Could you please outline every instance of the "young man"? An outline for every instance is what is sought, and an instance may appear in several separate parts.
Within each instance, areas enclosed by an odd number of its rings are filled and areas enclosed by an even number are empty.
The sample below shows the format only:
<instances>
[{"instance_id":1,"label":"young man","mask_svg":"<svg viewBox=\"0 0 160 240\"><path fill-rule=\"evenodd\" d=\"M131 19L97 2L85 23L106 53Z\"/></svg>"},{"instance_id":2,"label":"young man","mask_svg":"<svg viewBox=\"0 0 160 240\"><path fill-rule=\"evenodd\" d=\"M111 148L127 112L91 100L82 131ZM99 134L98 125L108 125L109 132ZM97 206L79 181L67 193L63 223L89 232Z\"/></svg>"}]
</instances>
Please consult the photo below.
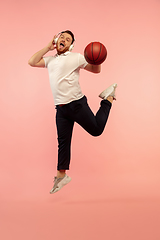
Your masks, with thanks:
<instances>
[{"instance_id":1,"label":"young man","mask_svg":"<svg viewBox=\"0 0 160 240\"><path fill-rule=\"evenodd\" d=\"M66 175L66 170L69 170L70 160L70 155L72 132L75 121L84 128L87 132L93 136L97 136L101 135L105 127L113 101L115 98L115 91L117 84L113 84L98 96L102 98L101 105L96 115L93 114L87 103L87 99L82 92L79 83L79 72L81 68L94 73L100 73L101 69L101 65L94 65L87 63L83 55L71 52L75 40L72 32L68 30L65 31L60 33L58 39L56 35L47 46L33 55L28 62L32 67L44 67L48 68L50 84L54 99L54 102L56 106L56 122L58 138L58 156L57 175L54 179L54 185L50 193L54 193L60 190L65 185L71 181L70 177ZM46 53L55 49L57 50L57 54L55 56L43 57Z\"/></svg>"}]
</instances>

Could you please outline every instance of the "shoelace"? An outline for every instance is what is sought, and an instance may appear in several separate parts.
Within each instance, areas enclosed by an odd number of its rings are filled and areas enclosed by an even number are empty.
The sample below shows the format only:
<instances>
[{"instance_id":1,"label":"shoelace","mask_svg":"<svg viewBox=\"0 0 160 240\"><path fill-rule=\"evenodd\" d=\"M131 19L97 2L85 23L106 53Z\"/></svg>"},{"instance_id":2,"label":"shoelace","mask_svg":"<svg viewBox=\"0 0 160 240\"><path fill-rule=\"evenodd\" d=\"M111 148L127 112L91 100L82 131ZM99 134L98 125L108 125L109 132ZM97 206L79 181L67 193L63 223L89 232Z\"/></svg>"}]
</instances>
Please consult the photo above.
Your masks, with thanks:
<instances>
[{"instance_id":1,"label":"shoelace","mask_svg":"<svg viewBox=\"0 0 160 240\"><path fill-rule=\"evenodd\" d=\"M53 181L54 185L54 187L64 178L58 178L55 176Z\"/></svg>"}]
</instances>

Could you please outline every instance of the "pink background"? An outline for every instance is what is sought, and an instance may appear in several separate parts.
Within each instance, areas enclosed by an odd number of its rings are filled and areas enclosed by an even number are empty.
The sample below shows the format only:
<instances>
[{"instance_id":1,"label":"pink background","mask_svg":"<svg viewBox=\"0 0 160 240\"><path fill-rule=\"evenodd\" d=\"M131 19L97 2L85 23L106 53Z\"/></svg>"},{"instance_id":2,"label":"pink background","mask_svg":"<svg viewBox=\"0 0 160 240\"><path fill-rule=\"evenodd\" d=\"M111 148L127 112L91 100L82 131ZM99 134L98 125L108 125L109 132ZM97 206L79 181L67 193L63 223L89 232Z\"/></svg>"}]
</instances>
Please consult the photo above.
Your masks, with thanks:
<instances>
[{"instance_id":1,"label":"pink background","mask_svg":"<svg viewBox=\"0 0 160 240\"><path fill-rule=\"evenodd\" d=\"M30 1L6 0L0 5L1 43L0 120L0 239L7 240L49 239L84 240L106 239L111 240L160 240L159 224L160 218L160 97L160 0L139 0L129 1L125 0L73 1L69 0L55 1ZM58 193L50 196L49 192L52 187L52 177L56 174L57 156L57 137L55 123L55 109L46 69L31 68L28 64L28 59L36 52L46 46L55 34L66 29L73 31L76 39L76 44L73 51L82 53L86 45L92 41L100 41L105 45L108 51L108 56L102 67L102 72L97 75L85 71L81 71L80 81L83 92L87 96L90 106L95 113L98 109L100 100L97 96L103 90L114 82L118 82L117 95L117 100L113 105L107 126L102 136L94 138L77 125L75 125L72 145L72 156L71 167L68 173L72 178L71 183Z\"/></svg>"}]
</instances>

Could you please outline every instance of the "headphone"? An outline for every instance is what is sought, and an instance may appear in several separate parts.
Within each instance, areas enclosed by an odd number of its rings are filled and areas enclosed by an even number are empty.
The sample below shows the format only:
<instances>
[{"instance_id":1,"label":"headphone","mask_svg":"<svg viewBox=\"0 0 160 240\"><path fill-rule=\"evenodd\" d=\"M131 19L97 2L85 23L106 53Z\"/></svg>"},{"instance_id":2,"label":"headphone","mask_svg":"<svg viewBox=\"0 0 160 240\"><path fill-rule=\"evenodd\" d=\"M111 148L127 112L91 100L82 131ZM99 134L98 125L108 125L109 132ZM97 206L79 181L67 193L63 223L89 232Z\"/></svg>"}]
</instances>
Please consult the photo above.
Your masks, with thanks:
<instances>
[{"instance_id":1,"label":"headphone","mask_svg":"<svg viewBox=\"0 0 160 240\"><path fill-rule=\"evenodd\" d=\"M65 32L59 32L56 36L55 40L54 38L54 43L56 44L58 40L60 35ZM72 51L74 47L75 43L74 45L75 40L73 38L74 42L70 45L69 50L70 51Z\"/></svg>"}]
</instances>

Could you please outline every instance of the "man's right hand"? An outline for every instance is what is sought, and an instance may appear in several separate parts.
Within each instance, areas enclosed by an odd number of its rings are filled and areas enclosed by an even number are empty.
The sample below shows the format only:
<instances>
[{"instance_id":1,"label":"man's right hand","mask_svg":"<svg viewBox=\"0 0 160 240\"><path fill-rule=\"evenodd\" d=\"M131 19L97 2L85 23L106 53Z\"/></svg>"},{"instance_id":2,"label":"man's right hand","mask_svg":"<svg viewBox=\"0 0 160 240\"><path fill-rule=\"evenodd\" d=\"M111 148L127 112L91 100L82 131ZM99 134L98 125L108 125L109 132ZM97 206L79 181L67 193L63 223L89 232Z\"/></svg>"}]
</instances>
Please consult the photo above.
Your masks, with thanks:
<instances>
[{"instance_id":1,"label":"man's right hand","mask_svg":"<svg viewBox=\"0 0 160 240\"><path fill-rule=\"evenodd\" d=\"M45 62L43 58L44 55L49 51L56 49L56 45L54 41L54 40L56 37L55 35L54 37L45 48L42 49L36 53L29 59L28 64L33 67L45 67Z\"/></svg>"},{"instance_id":2,"label":"man's right hand","mask_svg":"<svg viewBox=\"0 0 160 240\"><path fill-rule=\"evenodd\" d=\"M51 40L47 46L47 47L49 50L50 51L56 49L56 45L54 41L55 37L56 39L56 34L52 40Z\"/></svg>"}]
</instances>

